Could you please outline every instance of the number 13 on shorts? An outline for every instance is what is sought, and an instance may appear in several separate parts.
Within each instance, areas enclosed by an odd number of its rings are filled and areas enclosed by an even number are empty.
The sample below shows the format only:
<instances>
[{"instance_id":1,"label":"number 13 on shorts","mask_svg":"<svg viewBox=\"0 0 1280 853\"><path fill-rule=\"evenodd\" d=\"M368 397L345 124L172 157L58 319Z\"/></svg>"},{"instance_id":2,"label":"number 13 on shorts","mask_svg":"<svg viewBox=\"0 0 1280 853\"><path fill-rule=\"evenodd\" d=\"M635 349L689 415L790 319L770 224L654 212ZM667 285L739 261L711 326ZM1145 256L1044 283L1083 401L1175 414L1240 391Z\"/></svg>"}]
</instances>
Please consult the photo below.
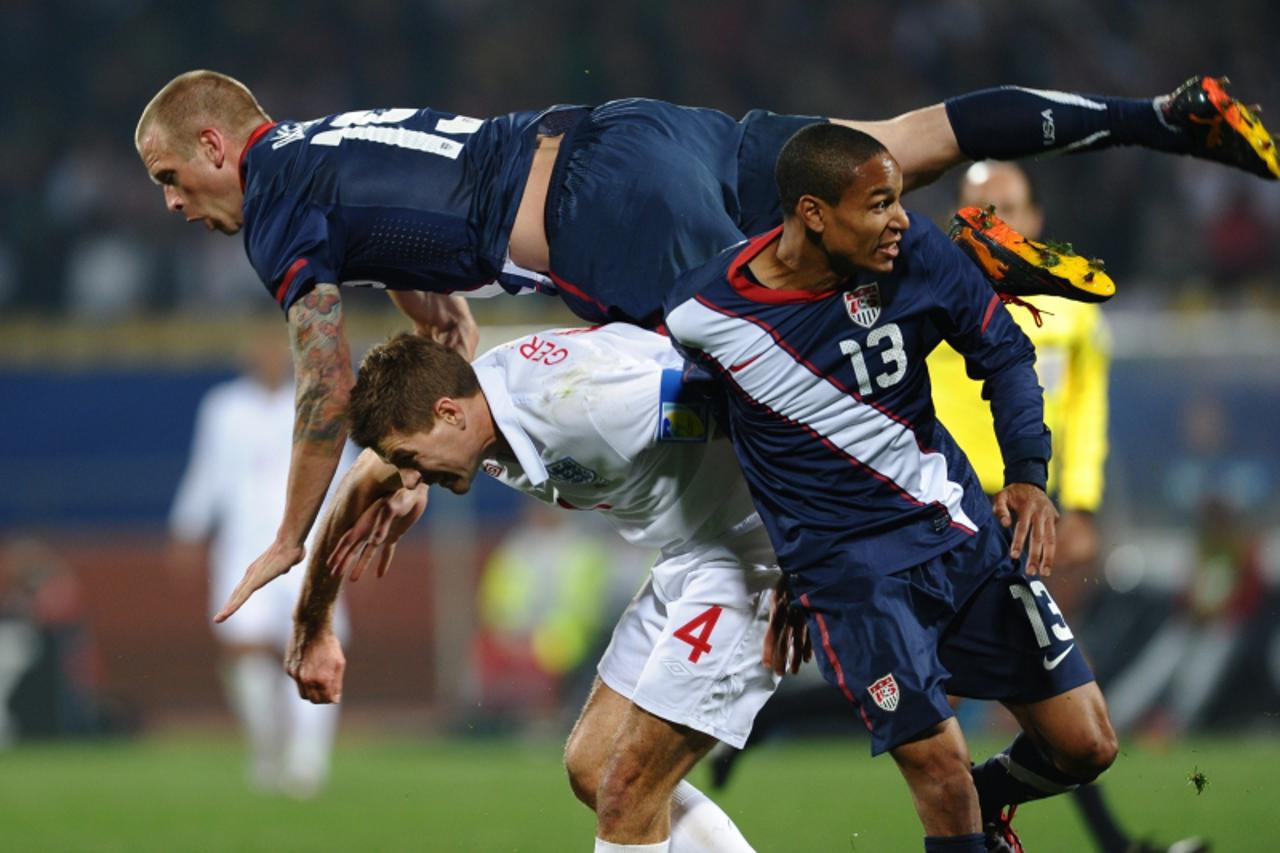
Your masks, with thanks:
<instances>
[{"instance_id":1,"label":"number 13 on shorts","mask_svg":"<svg viewBox=\"0 0 1280 853\"><path fill-rule=\"evenodd\" d=\"M722 606L713 606L704 611L690 621L674 631L673 636L677 639L689 644L692 648L689 655L690 662L697 663L701 656L712 651L712 647L709 641L711 635L720 617L722 610Z\"/></svg>"}]
</instances>

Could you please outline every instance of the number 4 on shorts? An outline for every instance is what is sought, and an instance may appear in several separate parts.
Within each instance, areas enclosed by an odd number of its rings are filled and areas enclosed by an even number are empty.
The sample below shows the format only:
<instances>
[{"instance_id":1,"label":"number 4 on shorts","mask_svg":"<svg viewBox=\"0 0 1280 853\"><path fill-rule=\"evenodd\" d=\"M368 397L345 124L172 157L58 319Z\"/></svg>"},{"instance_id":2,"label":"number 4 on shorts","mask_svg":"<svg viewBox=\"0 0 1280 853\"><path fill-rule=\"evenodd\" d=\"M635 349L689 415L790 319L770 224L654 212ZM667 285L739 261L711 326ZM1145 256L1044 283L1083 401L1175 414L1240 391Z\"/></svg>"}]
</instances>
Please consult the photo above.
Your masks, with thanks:
<instances>
[{"instance_id":1,"label":"number 4 on shorts","mask_svg":"<svg viewBox=\"0 0 1280 853\"><path fill-rule=\"evenodd\" d=\"M674 631L673 637L689 644L692 648L689 658L692 663L697 663L702 654L711 652L712 648L708 640L722 612L722 606L713 606L700 614L692 620ZM695 637L695 630L699 631Z\"/></svg>"}]
</instances>

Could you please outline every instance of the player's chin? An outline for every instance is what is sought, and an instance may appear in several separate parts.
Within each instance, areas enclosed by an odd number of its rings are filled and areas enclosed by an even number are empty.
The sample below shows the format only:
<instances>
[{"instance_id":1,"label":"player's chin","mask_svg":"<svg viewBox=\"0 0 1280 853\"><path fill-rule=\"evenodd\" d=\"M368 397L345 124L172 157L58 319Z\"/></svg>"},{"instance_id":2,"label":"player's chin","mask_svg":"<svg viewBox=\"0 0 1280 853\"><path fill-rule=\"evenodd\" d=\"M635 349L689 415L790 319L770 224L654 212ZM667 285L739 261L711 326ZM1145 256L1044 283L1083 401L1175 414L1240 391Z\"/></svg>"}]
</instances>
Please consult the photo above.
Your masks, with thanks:
<instances>
[{"instance_id":1,"label":"player's chin","mask_svg":"<svg viewBox=\"0 0 1280 853\"><path fill-rule=\"evenodd\" d=\"M467 477L463 478L459 477L454 477L446 481L439 484L445 488L455 494L460 495L466 494L470 491L472 483L472 477Z\"/></svg>"}]
</instances>

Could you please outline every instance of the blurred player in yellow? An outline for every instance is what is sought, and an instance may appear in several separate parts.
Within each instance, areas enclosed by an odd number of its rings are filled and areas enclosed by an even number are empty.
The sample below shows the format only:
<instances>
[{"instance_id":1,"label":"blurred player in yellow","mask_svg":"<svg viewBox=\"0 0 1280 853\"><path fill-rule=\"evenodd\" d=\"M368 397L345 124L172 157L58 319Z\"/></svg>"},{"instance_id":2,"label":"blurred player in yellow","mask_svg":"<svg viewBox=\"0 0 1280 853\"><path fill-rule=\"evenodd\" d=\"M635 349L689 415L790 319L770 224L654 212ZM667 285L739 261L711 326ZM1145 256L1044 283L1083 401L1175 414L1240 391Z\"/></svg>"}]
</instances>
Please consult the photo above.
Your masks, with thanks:
<instances>
[{"instance_id":1,"label":"blurred player in yellow","mask_svg":"<svg viewBox=\"0 0 1280 853\"><path fill-rule=\"evenodd\" d=\"M1036 368L1044 393L1045 421L1052 433L1053 451L1047 489L1060 507L1055 568L1078 571L1095 563L1100 546L1095 517L1101 503L1107 447L1107 394L1110 359L1108 328L1098 305L1052 297L1036 297L1032 302L1043 312L1038 326L1034 312L1014 308L1010 313L1037 348ZM944 343L927 360L938 417L971 461L986 492L996 494L1004 484L1002 458L995 437L990 406L981 396L981 384L966 377L963 358ZM984 161L970 166L961 184L959 206L994 204L999 218L1031 241L1040 237L1044 215L1034 199L1030 179L1020 167L1006 162ZM1168 848L1130 839L1110 812L1096 784L1082 785L1073 794L1102 853L1196 853L1209 848L1197 839L1183 839ZM1072 598L1054 591L1059 601Z\"/></svg>"},{"instance_id":2,"label":"blurred player in yellow","mask_svg":"<svg viewBox=\"0 0 1280 853\"><path fill-rule=\"evenodd\" d=\"M1094 518L1103 493L1103 467L1107 450L1107 386L1110 356L1107 325L1097 304L1038 296L1032 302L1044 312L1039 327L1032 312L1014 307L1010 313L1037 348L1036 369L1044 389L1045 421L1053 435L1053 457L1050 464L1049 491L1060 507L1056 566L1068 569L1092 563L1098 554L1098 537ZM993 495L1003 487L1003 468L988 403L981 397L981 384L966 377L963 358L944 343L927 360L939 418L971 460L985 491ZM1039 239L1044 215L1034 200L1030 182L1023 169L1011 163L987 161L969 167L961 184L960 206L995 204L998 217L1029 240Z\"/></svg>"}]
</instances>

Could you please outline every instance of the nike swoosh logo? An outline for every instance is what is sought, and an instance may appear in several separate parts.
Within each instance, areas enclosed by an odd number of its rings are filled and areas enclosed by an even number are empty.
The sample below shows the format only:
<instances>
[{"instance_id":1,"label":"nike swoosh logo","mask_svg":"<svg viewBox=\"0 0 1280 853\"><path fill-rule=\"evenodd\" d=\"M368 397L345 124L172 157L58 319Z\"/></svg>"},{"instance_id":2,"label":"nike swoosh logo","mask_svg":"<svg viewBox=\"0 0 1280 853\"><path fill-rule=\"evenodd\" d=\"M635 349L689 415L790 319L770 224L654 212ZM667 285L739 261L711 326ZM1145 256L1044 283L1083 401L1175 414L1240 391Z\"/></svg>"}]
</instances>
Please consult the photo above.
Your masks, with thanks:
<instances>
[{"instance_id":1,"label":"nike swoosh logo","mask_svg":"<svg viewBox=\"0 0 1280 853\"><path fill-rule=\"evenodd\" d=\"M1045 670L1050 671L1056 668L1074 648L1074 642L1061 653L1057 656L1051 659L1047 657L1042 661Z\"/></svg>"},{"instance_id":2,"label":"nike swoosh logo","mask_svg":"<svg viewBox=\"0 0 1280 853\"><path fill-rule=\"evenodd\" d=\"M760 353L746 360L730 366L730 370L733 374L744 369L761 357L764 353Z\"/></svg>"}]
</instances>

